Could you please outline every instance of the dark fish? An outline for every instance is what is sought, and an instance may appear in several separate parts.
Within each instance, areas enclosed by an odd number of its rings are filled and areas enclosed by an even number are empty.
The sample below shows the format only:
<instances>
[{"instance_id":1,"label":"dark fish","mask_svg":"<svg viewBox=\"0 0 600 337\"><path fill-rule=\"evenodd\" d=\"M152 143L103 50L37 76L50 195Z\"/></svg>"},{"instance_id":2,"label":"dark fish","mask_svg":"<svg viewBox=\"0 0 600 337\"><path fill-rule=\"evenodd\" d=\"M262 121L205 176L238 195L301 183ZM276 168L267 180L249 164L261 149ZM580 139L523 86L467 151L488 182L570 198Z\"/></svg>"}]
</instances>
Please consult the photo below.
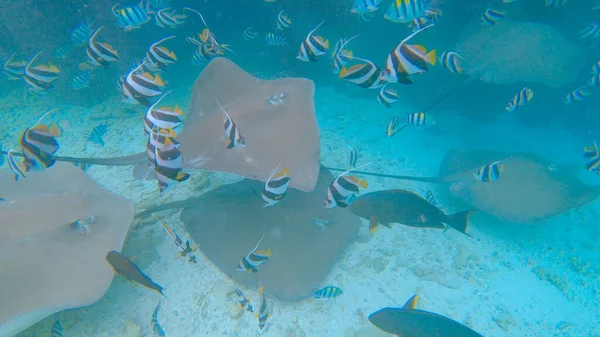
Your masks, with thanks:
<instances>
[{"instance_id":1,"label":"dark fish","mask_svg":"<svg viewBox=\"0 0 600 337\"><path fill-rule=\"evenodd\" d=\"M104 147L105 143L102 137L106 134L108 130L108 125L107 127L106 123L102 123L92 129L89 139L91 141Z\"/></svg>"},{"instance_id":2,"label":"dark fish","mask_svg":"<svg viewBox=\"0 0 600 337\"><path fill-rule=\"evenodd\" d=\"M108 67L110 63L119 61L120 58L116 50L109 44L95 41L96 37L103 28L104 27L99 27L90 38L87 43L86 52L89 63L96 66Z\"/></svg>"},{"instance_id":3,"label":"dark fish","mask_svg":"<svg viewBox=\"0 0 600 337\"><path fill-rule=\"evenodd\" d=\"M383 331L399 336L438 337L484 337L463 324L441 315L427 311L415 309L418 298L415 294L402 308L386 307L370 315L368 318L371 323Z\"/></svg>"},{"instance_id":4,"label":"dark fish","mask_svg":"<svg viewBox=\"0 0 600 337\"><path fill-rule=\"evenodd\" d=\"M314 298L329 298L336 297L342 294L344 292L339 287L333 286L328 286L323 288L316 291L314 295Z\"/></svg>"},{"instance_id":5,"label":"dark fish","mask_svg":"<svg viewBox=\"0 0 600 337\"><path fill-rule=\"evenodd\" d=\"M311 31L309 33L303 41L300 47L297 58L298 59L304 62L316 62L318 56L324 55L326 50L329 49L329 41L325 39L320 36L313 36L314 32L325 22L323 21L318 25Z\"/></svg>"},{"instance_id":6,"label":"dark fish","mask_svg":"<svg viewBox=\"0 0 600 337\"><path fill-rule=\"evenodd\" d=\"M397 189L379 191L365 194L359 197L351 204L349 209L354 214L370 221L370 231L372 232L381 224L391 229L390 224L397 223L413 227L446 229L448 225L465 234L468 226L468 217L475 210L468 210L448 215L417 194L409 191Z\"/></svg>"},{"instance_id":7,"label":"dark fish","mask_svg":"<svg viewBox=\"0 0 600 337\"><path fill-rule=\"evenodd\" d=\"M151 278L146 275L132 262L128 258L116 251L111 251L107 253L106 259L111 265L114 269L116 273L120 274L128 280L128 281L135 282L148 288L154 290L158 292L162 295L166 297L161 286L153 282Z\"/></svg>"}]
</instances>

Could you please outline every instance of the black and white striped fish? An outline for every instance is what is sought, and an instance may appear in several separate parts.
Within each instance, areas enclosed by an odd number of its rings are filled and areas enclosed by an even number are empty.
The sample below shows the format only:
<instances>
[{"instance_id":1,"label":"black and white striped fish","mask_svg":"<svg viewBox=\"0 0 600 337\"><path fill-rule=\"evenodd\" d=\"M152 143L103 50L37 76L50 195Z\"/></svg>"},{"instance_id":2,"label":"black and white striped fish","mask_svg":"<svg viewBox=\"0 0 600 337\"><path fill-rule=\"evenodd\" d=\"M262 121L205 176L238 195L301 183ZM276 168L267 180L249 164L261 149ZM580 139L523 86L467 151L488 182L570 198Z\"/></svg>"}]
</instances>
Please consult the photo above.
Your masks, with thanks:
<instances>
[{"instance_id":1,"label":"black and white striped fish","mask_svg":"<svg viewBox=\"0 0 600 337\"><path fill-rule=\"evenodd\" d=\"M255 273L257 272L257 267L269 261L272 255L270 248L267 251L263 250L257 250L265 235L263 235L254 249L241 259L235 269L237 271L243 271Z\"/></svg>"},{"instance_id":2,"label":"black and white striped fish","mask_svg":"<svg viewBox=\"0 0 600 337\"><path fill-rule=\"evenodd\" d=\"M180 25L184 24L187 17L185 14L177 14L176 11L169 7L158 10L155 17L155 21L157 26L167 28L175 28Z\"/></svg>"},{"instance_id":3,"label":"black and white striped fish","mask_svg":"<svg viewBox=\"0 0 600 337\"><path fill-rule=\"evenodd\" d=\"M179 143L174 142L171 137L167 137L162 146L156 146L154 154L154 168L158 181L159 191L161 192L169 187L169 182L172 181L182 182L188 179L190 175L182 171L183 158L181 153L178 149Z\"/></svg>"},{"instance_id":4,"label":"black and white striped fish","mask_svg":"<svg viewBox=\"0 0 600 337\"><path fill-rule=\"evenodd\" d=\"M156 107L164 97L171 93L169 92L164 94L161 98L148 109L144 117L144 126L145 132L149 134L153 132L151 131L156 128L163 129L174 129L179 126L183 123L183 120L179 117L183 115L183 112L176 104L174 108L168 107L156 108Z\"/></svg>"},{"instance_id":5,"label":"black and white striped fish","mask_svg":"<svg viewBox=\"0 0 600 337\"><path fill-rule=\"evenodd\" d=\"M314 32L325 22L323 21L318 25L311 31L310 31L301 44L297 58L298 59L305 62L316 62L318 56L324 55L327 49L329 49L329 41L320 36L313 36Z\"/></svg>"},{"instance_id":6,"label":"black and white striped fish","mask_svg":"<svg viewBox=\"0 0 600 337\"><path fill-rule=\"evenodd\" d=\"M155 160L155 149L157 148L162 149L168 137L170 140L175 146L175 147L179 147L179 142L175 139L176 135L172 129L165 129L157 128L152 130L152 133L149 135L148 140L146 147L146 151L150 164L154 166Z\"/></svg>"},{"instance_id":7,"label":"black and white striped fish","mask_svg":"<svg viewBox=\"0 0 600 337\"><path fill-rule=\"evenodd\" d=\"M247 27L243 32L243 36L246 41L249 41L257 38L258 36L258 32L251 27Z\"/></svg>"},{"instance_id":8,"label":"black and white striped fish","mask_svg":"<svg viewBox=\"0 0 600 337\"><path fill-rule=\"evenodd\" d=\"M384 87L382 87L378 95L377 100L379 103L384 105L388 108L391 108L391 104L395 103L398 99L398 94L395 89L388 88L387 89L385 85Z\"/></svg>"},{"instance_id":9,"label":"black and white striped fish","mask_svg":"<svg viewBox=\"0 0 600 337\"><path fill-rule=\"evenodd\" d=\"M358 158L358 153L356 149L354 148L350 148L348 155L348 159L349 169L353 169L357 166L356 165Z\"/></svg>"},{"instance_id":10,"label":"black and white striped fish","mask_svg":"<svg viewBox=\"0 0 600 337\"><path fill-rule=\"evenodd\" d=\"M452 51L444 51L440 57L440 62L445 68L451 72L456 74L460 74L463 70L461 63L466 60L457 53Z\"/></svg>"},{"instance_id":11,"label":"black and white striped fish","mask_svg":"<svg viewBox=\"0 0 600 337\"><path fill-rule=\"evenodd\" d=\"M334 46L332 54L333 64L333 74L339 74L342 68L348 65L349 62L354 59L353 52L343 48L352 40L358 36L358 34L348 39L343 38L343 39L338 40Z\"/></svg>"},{"instance_id":12,"label":"black and white striped fish","mask_svg":"<svg viewBox=\"0 0 600 337\"><path fill-rule=\"evenodd\" d=\"M357 64L350 67L351 68L342 67L339 74L339 78L354 83L363 88L370 89L376 89L384 86L386 82L382 77L382 70L374 63L372 61L356 57L352 57L355 59L366 63Z\"/></svg>"},{"instance_id":13,"label":"black and white striped fish","mask_svg":"<svg viewBox=\"0 0 600 337\"><path fill-rule=\"evenodd\" d=\"M25 66L29 63L25 60L21 60L17 61L14 60L16 53L15 51L6 61L3 66L3 70L9 80L13 80L20 79L22 75L23 77Z\"/></svg>"},{"instance_id":14,"label":"black and white striped fish","mask_svg":"<svg viewBox=\"0 0 600 337\"><path fill-rule=\"evenodd\" d=\"M327 286L323 288L318 290L314 293L314 298L318 299L321 298L334 298L339 296L344 293L343 292L339 287L333 286Z\"/></svg>"},{"instance_id":15,"label":"black and white striped fish","mask_svg":"<svg viewBox=\"0 0 600 337\"><path fill-rule=\"evenodd\" d=\"M159 74L153 76L150 72L135 73L144 66L145 62L144 62L129 72L127 76L123 77L121 81L121 90L123 101L130 104L141 104L148 107L152 105L150 99L162 94L161 88L165 85Z\"/></svg>"},{"instance_id":16,"label":"black and white striped fish","mask_svg":"<svg viewBox=\"0 0 600 337\"><path fill-rule=\"evenodd\" d=\"M285 168L279 170L279 165L272 173L268 179L261 193L262 198L264 202L263 207L273 206L281 201L284 197L287 191L289 183L291 181L289 169Z\"/></svg>"},{"instance_id":17,"label":"black and white striped fish","mask_svg":"<svg viewBox=\"0 0 600 337\"><path fill-rule=\"evenodd\" d=\"M224 129L225 139L228 144L226 149L238 148L242 148L246 146L246 142L244 138L241 134L238 128L236 123L232 120L228 113L225 111L216 98L215 98L220 108L224 114Z\"/></svg>"},{"instance_id":18,"label":"black and white striped fish","mask_svg":"<svg viewBox=\"0 0 600 337\"><path fill-rule=\"evenodd\" d=\"M364 179L362 180L355 176L347 176L346 174L356 169L369 165L370 163L346 171L337 176L330 184L327 190L325 199L324 200L324 206L327 208L333 208L337 206L344 208L349 206L354 200L360 191L359 188L367 188L369 183Z\"/></svg>"},{"instance_id":19,"label":"black and white striped fish","mask_svg":"<svg viewBox=\"0 0 600 337\"><path fill-rule=\"evenodd\" d=\"M140 28L144 24L150 21L151 19L149 15L149 9L147 0L141 0L139 4L134 6L130 6L118 9L119 4L115 4L111 9L111 12L117 21L117 25L123 28L125 32Z\"/></svg>"},{"instance_id":20,"label":"black and white striped fish","mask_svg":"<svg viewBox=\"0 0 600 337\"><path fill-rule=\"evenodd\" d=\"M508 104L506 108L507 111L512 112L513 112L519 108L526 104L531 100L533 96L533 92L530 88L524 87L524 88L520 90Z\"/></svg>"},{"instance_id":21,"label":"black and white striped fish","mask_svg":"<svg viewBox=\"0 0 600 337\"><path fill-rule=\"evenodd\" d=\"M592 93L589 87L584 86L574 90L568 93L566 97L562 102L566 104L569 104L583 100L591 95Z\"/></svg>"},{"instance_id":22,"label":"black and white striped fish","mask_svg":"<svg viewBox=\"0 0 600 337\"><path fill-rule=\"evenodd\" d=\"M93 128L89 137L89 140L101 146L104 146L105 144L103 137L107 132L108 130L108 126L106 123L102 123Z\"/></svg>"},{"instance_id":23,"label":"black and white striped fish","mask_svg":"<svg viewBox=\"0 0 600 337\"><path fill-rule=\"evenodd\" d=\"M160 299L154 310L152 316L151 320L151 324L152 330L155 336L160 337L164 337L166 336L164 331L158 321L158 313L161 307L161 301Z\"/></svg>"},{"instance_id":24,"label":"black and white striped fish","mask_svg":"<svg viewBox=\"0 0 600 337\"><path fill-rule=\"evenodd\" d=\"M411 34L399 43L389 54L386 61L386 65L383 77L387 82L398 82L404 84L411 84L412 82L408 77L415 74L427 72L428 68L427 64L436 65L436 53L435 49L428 52L423 46L417 45L408 45L407 42L412 38L418 34L433 26L429 25Z\"/></svg>"},{"instance_id":25,"label":"black and white striped fish","mask_svg":"<svg viewBox=\"0 0 600 337\"><path fill-rule=\"evenodd\" d=\"M20 177L25 178L26 178L26 174L27 168L24 163L23 161L19 161L14 154L14 150L8 150L7 153L7 160L9 169L10 169L14 176L14 181L18 181Z\"/></svg>"},{"instance_id":26,"label":"black and white striped fish","mask_svg":"<svg viewBox=\"0 0 600 337\"><path fill-rule=\"evenodd\" d=\"M483 14L481 18L482 23L485 25L492 25L496 24L501 20L503 19L506 14L505 12L497 10L492 8L488 8Z\"/></svg>"},{"instance_id":27,"label":"black and white striped fish","mask_svg":"<svg viewBox=\"0 0 600 337\"><path fill-rule=\"evenodd\" d=\"M33 170L41 170L53 166L56 160L52 157L59 147L55 137L62 136L62 131L56 123L53 123L49 126L40 123L44 117L58 109L53 109L43 114L33 126L25 129L20 140L20 148L23 155L22 167L24 167L26 172Z\"/></svg>"},{"instance_id":28,"label":"black and white striped fish","mask_svg":"<svg viewBox=\"0 0 600 337\"><path fill-rule=\"evenodd\" d=\"M88 41L86 51L89 63L97 66L108 67L112 62L116 62L120 60L120 58L116 50L109 44L100 42L96 42L95 39L100 31L104 28L101 25L92 35Z\"/></svg>"},{"instance_id":29,"label":"black and white striped fish","mask_svg":"<svg viewBox=\"0 0 600 337\"><path fill-rule=\"evenodd\" d=\"M154 72L158 71L163 70L170 64L174 64L177 60L175 53L162 46L159 46L159 44L165 41L175 38L175 36L170 36L153 43L146 54L146 66L149 67L148 69Z\"/></svg>"},{"instance_id":30,"label":"black and white striped fish","mask_svg":"<svg viewBox=\"0 0 600 337\"><path fill-rule=\"evenodd\" d=\"M249 298L246 297L241 290L237 285L235 281L235 278L232 278L232 280L234 287L236 293L239 299L238 300L239 304L238 306L238 310L242 310L242 309L246 308L246 310L250 312L254 312L254 310Z\"/></svg>"},{"instance_id":31,"label":"black and white striped fish","mask_svg":"<svg viewBox=\"0 0 600 337\"><path fill-rule=\"evenodd\" d=\"M25 67L24 70L23 76L27 84L31 90L37 92L52 88L54 81L56 81L60 74L60 72L58 68L52 64L32 66L36 59L41 55L42 51L40 51L33 57Z\"/></svg>"},{"instance_id":32,"label":"black and white striped fish","mask_svg":"<svg viewBox=\"0 0 600 337\"><path fill-rule=\"evenodd\" d=\"M261 285L258 290L259 291L260 303L258 318L259 319L258 328L258 333L262 335L262 334L265 330L267 320L269 315L269 311L267 302L264 293L264 287Z\"/></svg>"},{"instance_id":33,"label":"black and white striped fish","mask_svg":"<svg viewBox=\"0 0 600 337\"><path fill-rule=\"evenodd\" d=\"M290 28L292 24L292 20L285 14L283 10L281 10L277 16L276 24L277 28L277 29L282 30L285 28Z\"/></svg>"},{"instance_id":34,"label":"black and white striped fish","mask_svg":"<svg viewBox=\"0 0 600 337\"><path fill-rule=\"evenodd\" d=\"M268 45L275 46L283 46L287 45L287 39L284 37L271 33L266 33L265 36L265 41L266 41Z\"/></svg>"},{"instance_id":35,"label":"black and white striped fish","mask_svg":"<svg viewBox=\"0 0 600 337\"><path fill-rule=\"evenodd\" d=\"M510 160L510 156L509 158L503 160L491 162L484 165L472 173L476 179L482 182L489 182L499 180L500 176L504 169L501 164L509 160Z\"/></svg>"}]
</instances>

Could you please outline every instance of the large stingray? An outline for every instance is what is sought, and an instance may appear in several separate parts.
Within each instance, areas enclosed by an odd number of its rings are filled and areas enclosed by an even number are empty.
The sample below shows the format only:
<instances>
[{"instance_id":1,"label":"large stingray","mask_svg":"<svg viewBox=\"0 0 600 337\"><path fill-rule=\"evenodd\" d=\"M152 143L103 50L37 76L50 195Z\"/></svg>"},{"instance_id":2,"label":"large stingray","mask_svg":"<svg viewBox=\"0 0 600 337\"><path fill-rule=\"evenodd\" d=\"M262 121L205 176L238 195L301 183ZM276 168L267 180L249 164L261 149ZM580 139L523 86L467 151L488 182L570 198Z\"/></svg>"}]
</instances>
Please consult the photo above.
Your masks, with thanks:
<instances>
[{"instance_id":1,"label":"large stingray","mask_svg":"<svg viewBox=\"0 0 600 337\"><path fill-rule=\"evenodd\" d=\"M559 32L551 26L539 23L504 20L495 25L483 25L477 20L466 27L454 50L467 60L464 64L466 73L479 78L486 82L497 83L534 82L543 84L550 87L559 87L575 80L584 66L585 54L582 49L568 40Z\"/></svg>"},{"instance_id":2,"label":"large stingray","mask_svg":"<svg viewBox=\"0 0 600 337\"><path fill-rule=\"evenodd\" d=\"M0 291L0 337L12 336L47 316L62 310L92 304L103 296L113 279L113 268L106 262L105 257L108 251L121 249L135 210L133 203L108 191L97 184L78 168L67 163L57 163L52 167L38 173L28 173L28 177L15 182L11 171L7 168L0 169L0 196L6 200L0 203ZM89 219L90 216L96 219L89 224L89 233L83 235L81 230L70 225L75 221Z\"/></svg>"},{"instance_id":3,"label":"large stingray","mask_svg":"<svg viewBox=\"0 0 600 337\"><path fill-rule=\"evenodd\" d=\"M199 197L160 206L150 212L187 205L180 217L186 228L206 256L226 274L241 283L256 287L260 284L264 285L265 291L281 299L292 300L311 295L313 291L320 287L343 249L360 227L360 219L346 210L338 208L328 209L324 207L323 202L328 185L334 177L328 170L322 169L315 190L310 193L290 189L284 199L276 205L263 208L261 193L264 183L246 179L240 182L219 187ZM254 248L264 234L260 249L272 249L272 257L270 261L258 267L258 273L241 272L235 270L239 261ZM330 221L323 227L314 224Z\"/></svg>"},{"instance_id":4,"label":"large stingray","mask_svg":"<svg viewBox=\"0 0 600 337\"><path fill-rule=\"evenodd\" d=\"M206 67L196 81L192 89L190 105L183 129L177 139L181 144L179 149L183 155L185 169L201 169L232 173L248 178L266 181L278 165L290 169L291 187L308 192L312 191L318 178L320 161L320 139L314 104L314 84L311 80L302 78L288 78L272 80L263 80L253 77L229 60L224 58L215 58ZM139 165L133 170L136 177L147 176L147 158L145 152L117 158L89 158L55 157L59 161L79 162L100 165ZM225 141L224 114L220 107L219 103L233 120L247 143L245 147L228 149Z\"/></svg>"},{"instance_id":5,"label":"large stingray","mask_svg":"<svg viewBox=\"0 0 600 337\"><path fill-rule=\"evenodd\" d=\"M512 223L535 223L576 208L593 201L600 195L600 186L589 186L581 182L568 168L559 165L554 169L550 168L553 163L537 155L529 153L502 153L490 151L450 151L443 160L440 169L440 178L445 181L451 183L450 189L452 194L464 200L477 208L498 218ZM489 162L510 158L511 159L501 164L505 167L498 181L482 182L475 179L473 173L476 169Z\"/></svg>"},{"instance_id":6,"label":"large stingray","mask_svg":"<svg viewBox=\"0 0 600 337\"><path fill-rule=\"evenodd\" d=\"M305 191L312 191L319 175L320 148L318 127L314 110L314 83L308 79L294 78L271 80L262 80L252 76L227 59L223 58L216 58L207 66L194 84L188 114L182 132L177 138L181 145L180 149L183 154L185 168L214 170L237 174L249 178L266 181L275 168L279 165L290 169L291 182L290 186ZM237 125L246 142L246 147L242 148L227 149L223 128L224 114L218 105L217 100ZM271 98L279 94L283 94L281 101Z\"/></svg>"}]
</instances>

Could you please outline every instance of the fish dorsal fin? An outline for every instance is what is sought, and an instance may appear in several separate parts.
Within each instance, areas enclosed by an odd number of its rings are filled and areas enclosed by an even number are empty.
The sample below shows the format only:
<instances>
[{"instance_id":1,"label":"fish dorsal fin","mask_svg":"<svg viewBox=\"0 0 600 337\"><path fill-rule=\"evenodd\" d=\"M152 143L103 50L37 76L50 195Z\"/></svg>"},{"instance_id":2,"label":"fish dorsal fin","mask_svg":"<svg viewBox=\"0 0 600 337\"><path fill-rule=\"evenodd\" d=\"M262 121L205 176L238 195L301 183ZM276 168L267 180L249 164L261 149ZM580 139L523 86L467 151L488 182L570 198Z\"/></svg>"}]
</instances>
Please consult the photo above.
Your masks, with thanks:
<instances>
[{"instance_id":1,"label":"fish dorsal fin","mask_svg":"<svg viewBox=\"0 0 600 337\"><path fill-rule=\"evenodd\" d=\"M413 310L417 308L417 306L419 298L417 294L415 294L404 304L403 309L411 309Z\"/></svg>"},{"instance_id":2,"label":"fish dorsal fin","mask_svg":"<svg viewBox=\"0 0 600 337\"><path fill-rule=\"evenodd\" d=\"M255 249L253 249L249 252L252 253L256 251L264 238L264 233L261 238L257 244L254 248Z\"/></svg>"},{"instance_id":3,"label":"fish dorsal fin","mask_svg":"<svg viewBox=\"0 0 600 337\"><path fill-rule=\"evenodd\" d=\"M269 177L266 183L267 184L269 183L274 176L275 174L278 170L280 166L280 164L278 164L276 168L273 171Z\"/></svg>"},{"instance_id":4,"label":"fish dorsal fin","mask_svg":"<svg viewBox=\"0 0 600 337\"><path fill-rule=\"evenodd\" d=\"M403 40L402 40L398 46L401 46L405 44L406 42L419 33L434 26L434 24L432 24L427 26L426 26L414 32L408 36Z\"/></svg>"},{"instance_id":5,"label":"fish dorsal fin","mask_svg":"<svg viewBox=\"0 0 600 337\"><path fill-rule=\"evenodd\" d=\"M420 45L409 45L412 47L417 50L424 55L426 54L426 48L424 46Z\"/></svg>"},{"instance_id":6,"label":"fish dorsal fin","mask_svg":"<svg viewBox=\"0 0 600 337\"><path fill-rule=\"evenodd\" d=\"M326 21L323 21L319 24L311 31L309 33L307 36L309 39L315 31L319 28L320 28L320 26Z\"/></svg>"},{"instance_id":7,"label":"fish dorsal fin","mask_svg":"<svg viewBox=\"0 0 600 337\"><path fill-rule=\"evenodd\" d=\"M374 163L373 161L368 163L367 163L354 168L353 168L341 173L341 174L336 177L336 179L345 175L352 171L365 167Z\"/></svg>"}]
</instances>

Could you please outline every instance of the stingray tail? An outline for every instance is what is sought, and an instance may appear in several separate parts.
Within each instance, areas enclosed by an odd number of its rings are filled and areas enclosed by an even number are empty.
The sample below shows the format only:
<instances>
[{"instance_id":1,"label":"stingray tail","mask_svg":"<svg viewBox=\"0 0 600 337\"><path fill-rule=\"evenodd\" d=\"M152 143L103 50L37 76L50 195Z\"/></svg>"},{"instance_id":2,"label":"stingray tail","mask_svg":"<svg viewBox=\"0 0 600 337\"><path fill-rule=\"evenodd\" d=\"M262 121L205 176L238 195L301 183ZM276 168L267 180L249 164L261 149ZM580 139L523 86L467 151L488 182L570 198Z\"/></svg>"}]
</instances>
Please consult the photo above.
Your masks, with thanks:
<instances>
[{"instance_id":1,"label":"stingray tail","mask_svg":"<svg viewBox=\"0 0 600 337\"><path fill-rule=\"evenodd\" d=\"M468 222L470 215L476 210L467 210L451 214L446 216L445 223L453 228L466 235L471 236L466 233L468 226Z\"/></svg>"}]
</instances>

